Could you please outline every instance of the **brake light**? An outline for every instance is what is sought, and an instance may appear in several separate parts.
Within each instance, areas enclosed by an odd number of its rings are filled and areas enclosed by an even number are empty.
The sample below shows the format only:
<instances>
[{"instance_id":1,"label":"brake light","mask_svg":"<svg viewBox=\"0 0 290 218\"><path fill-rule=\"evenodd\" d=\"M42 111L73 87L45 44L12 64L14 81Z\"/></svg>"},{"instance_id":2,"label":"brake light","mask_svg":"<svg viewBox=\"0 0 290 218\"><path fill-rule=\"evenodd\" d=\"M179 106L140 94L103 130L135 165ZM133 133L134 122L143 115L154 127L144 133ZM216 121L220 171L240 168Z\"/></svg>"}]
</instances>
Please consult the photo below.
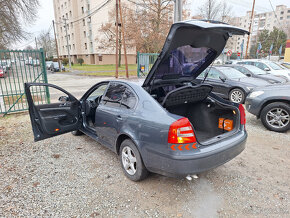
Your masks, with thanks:
<instances>
[{"instance_id":1,"label":"brake light","mask_svg":"<svg viewBox=\"0 0 290 218\"><path fill-rule=\"evenodd\" d=\"M246 123L246 119L245 110L242 104L239 104L240 118L240 124L245 125Z\"/></svg>"},{"instance_id":2,"label":"brake light","mask_svg":"<svg viewBox=\"0 0 290 218\"><path fill-rule=\"evenodd\" d=\"M188 119L186 118L182 118L172 123L169 129L168 136L168 143L175 144L189 143L193 143L196 142L196 139L191 125Z\"/></svg>"}]
</instances>

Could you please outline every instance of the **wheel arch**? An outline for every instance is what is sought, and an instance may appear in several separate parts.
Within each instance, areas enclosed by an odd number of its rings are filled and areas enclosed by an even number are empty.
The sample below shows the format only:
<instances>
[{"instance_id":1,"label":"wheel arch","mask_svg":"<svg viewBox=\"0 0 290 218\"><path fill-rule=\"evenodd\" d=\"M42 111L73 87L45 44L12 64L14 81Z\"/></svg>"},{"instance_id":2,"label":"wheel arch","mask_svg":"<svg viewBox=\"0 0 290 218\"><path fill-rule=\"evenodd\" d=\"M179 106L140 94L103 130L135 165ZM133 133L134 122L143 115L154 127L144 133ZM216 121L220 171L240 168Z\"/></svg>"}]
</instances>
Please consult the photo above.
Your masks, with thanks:
<instances>
[{"instance_id":1,"label":"wheel arch","mask_svg":"<svg viewBox=\"0 0 290 218\"><path fill-rule=\"evenodd\" d=\"M290 104L290 100L284 99L270 99L263 103L259 110L258 116L256 117L260 118L261 113L263 109L264 108L268 105L272 103L279 103L279 102L288 104L289 106Z\"/></svg>"},{"instance_id":2,"label":"wheel arch","mask_svg":"<svg viewBox=\"0 0 290 218\"><path fill-rule=\"evenodd\" d=\"M125 133L121 133L117 138L115 144L115 150L118 155L119 155L120 145L121 147L122 142L126 140L127 139L131 140L136 146L139 151L139 147L138 144L136 142L132 137Z\"/></svg>"}]
</instances>

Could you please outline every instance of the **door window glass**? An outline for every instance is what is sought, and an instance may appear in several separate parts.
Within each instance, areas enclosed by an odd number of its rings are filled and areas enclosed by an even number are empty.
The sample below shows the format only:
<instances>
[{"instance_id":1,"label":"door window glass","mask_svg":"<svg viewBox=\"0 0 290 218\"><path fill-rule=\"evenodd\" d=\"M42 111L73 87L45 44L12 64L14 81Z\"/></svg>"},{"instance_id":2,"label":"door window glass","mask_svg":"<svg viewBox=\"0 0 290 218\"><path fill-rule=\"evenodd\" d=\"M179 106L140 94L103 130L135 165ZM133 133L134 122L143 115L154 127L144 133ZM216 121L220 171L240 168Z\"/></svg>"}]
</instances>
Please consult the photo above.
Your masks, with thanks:
<instances>
[{"instance_id":1,"label":"door window glass","mask_svg":"<svg viewBox=\"0 0 290 218\"><path fill-rule=\"evenodd\" d=\"M103 95L105 92L108 85L109 84L104 84L100 86L91 93L88 98L95 98Z\"/></svg>"},{"instance_id":2,"label":"door window glass","mask_svg":"<svg viewBox=\"0 0 290 218\"><path fill-rule=\"evenodd\" d=\"M263 70L268 67L265 65L265 64L257 62L255 62L254 66L255 66Z\"/></svg>"},{"instance_id":3,"label":"door window glass","mask_svg":"<svg viewBox=\"0 0 290 218\"><path fill-rule=\"evenodd\" d=\"M136 97L132 91L127 88L126 89L123 95L121 106L123 108L131 109L134 108L135 105L137 100Z\"/></svg>"},{"instance_id":4,"label":"door window glass","mask_svg":"<svg viewBox=\"0 0 290 218\"><path fill-rule=\"evenodd\" d=\"M117 83L111 83L105 95L102 99L102 103L107 106L114 107L120 107L120 105L122 98L124 91L125 93L126 88L125 86Z\"/></svg>"},{"instance_id":5,"label":"door window glass","mask_svg":"<svg viewBox=\"0 0 290 218\"><path fill-rule=\"evenodd\" d=\"M211 68L208 74L208 78L215 79L219 79L220 74L217 70L212 68L212 70Z\"/></svg>"}]
</instances>

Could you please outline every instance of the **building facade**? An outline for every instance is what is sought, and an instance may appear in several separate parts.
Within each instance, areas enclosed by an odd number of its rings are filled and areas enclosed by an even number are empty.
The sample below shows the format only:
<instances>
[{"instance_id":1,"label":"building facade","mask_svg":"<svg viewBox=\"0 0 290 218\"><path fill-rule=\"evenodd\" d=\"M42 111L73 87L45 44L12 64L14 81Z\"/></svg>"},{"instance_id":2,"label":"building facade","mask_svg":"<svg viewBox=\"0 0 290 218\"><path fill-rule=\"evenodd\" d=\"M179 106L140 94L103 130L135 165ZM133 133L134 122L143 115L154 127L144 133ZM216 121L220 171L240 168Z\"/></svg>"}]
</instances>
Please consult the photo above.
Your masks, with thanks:
<instances>
[{"instance_id":1,"label":"building facade","mask_svg":"<svg viewBox=\"0 0 290 218\"><path fill-rule=\"evenodd\" d=\"M99 40L104 37L100 32L100 28L105 24L112 21L113 17L109 14L116 8L115 1L111 0L54 0L54 12L55 16L56 32L58 43L59 53L61 57L68 57L67 44L70 51L71 59L76 64L78 58L83 58L85 64L115 64L115 48L106 48L100 44ZM127 49L128 64L136 64L136 49ZM121 1L126 3L127 5L134 6L127 1ZM122 50L122 65L124 62L124 55ZM66 36L66 30L67 32L67 39Z\"/></svg>"},{"instance_id":2,"label":"building facade","mask_svg":"<svg viewBox=\"0 0 290 218\"><path fill-rule=\"evenodd\" d=\"M272 31L274 27L284 30L287 34L288 38L290 37L290 8L284 5L277 5L274 13L272 10L271 12L259 13L254 12L253 21L252 25L251 30L250 40L248 48L248 54L252 45L256 45L258 42L258 36L261 31L266 29ZM229 42L227 46L229 50L230 48L234 52L242 52L242 50L245 55L248 35L243 36L234 36ZM249 30L251 19L251 11L248 11L245 16L240 17L236 17L231 20L231 24L240 27L244 29Z\"/></svg>"}]
</instances>

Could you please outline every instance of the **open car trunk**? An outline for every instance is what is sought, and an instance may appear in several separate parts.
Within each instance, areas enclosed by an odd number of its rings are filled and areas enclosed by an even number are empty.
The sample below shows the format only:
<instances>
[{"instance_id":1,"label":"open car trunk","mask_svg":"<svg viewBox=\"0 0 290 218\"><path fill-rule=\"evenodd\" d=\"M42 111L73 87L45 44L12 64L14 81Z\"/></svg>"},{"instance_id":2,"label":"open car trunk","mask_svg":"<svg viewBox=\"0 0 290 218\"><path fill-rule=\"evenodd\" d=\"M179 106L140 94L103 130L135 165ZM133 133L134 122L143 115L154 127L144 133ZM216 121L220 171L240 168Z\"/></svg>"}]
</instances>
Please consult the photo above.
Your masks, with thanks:
<instances>
[{"instance_id":1,"label":"open car trunk","mask_svg":"<svg viewBox=\"0 0 290 218\"><path fill-rule=\"evenodd\" d=\"M168 90L168 87L159 87L159 96L155 95L157 99L164 108L171 113L188 118L194 129L195 135L199 143L204 144L210 144L221 139L222 139L235 132L238 127L239 121L238 109L230 104L225 104L220 102L209 96L212 89L210 85L203 85L189 86L184 86L174 89L166 94L164 90ZM166 96L162 97L160 93L161 88Z\"/></svg>"}]
</instances>

